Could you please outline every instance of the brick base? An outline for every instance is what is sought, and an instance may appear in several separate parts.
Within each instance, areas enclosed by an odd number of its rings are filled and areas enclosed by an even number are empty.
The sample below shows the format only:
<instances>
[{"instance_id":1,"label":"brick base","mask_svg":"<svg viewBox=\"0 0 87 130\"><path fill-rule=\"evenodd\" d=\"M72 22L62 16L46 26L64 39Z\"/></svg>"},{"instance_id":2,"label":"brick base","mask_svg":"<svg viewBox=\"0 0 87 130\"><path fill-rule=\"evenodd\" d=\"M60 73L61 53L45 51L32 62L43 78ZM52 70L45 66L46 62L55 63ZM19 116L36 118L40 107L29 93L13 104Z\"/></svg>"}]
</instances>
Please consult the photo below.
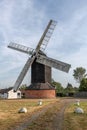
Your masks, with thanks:
<instances>
[{"instance_id":1,"label":"brick base","mask_svg":"<svg viewBox=\"0 0 87 130\"><path fill-rule=\"evenodd\" d=\"M56 90L23 90L22 93L24 96L24 98L55 98L55 94L56 96L55 91Z\"/></svg>"}]
</instances>

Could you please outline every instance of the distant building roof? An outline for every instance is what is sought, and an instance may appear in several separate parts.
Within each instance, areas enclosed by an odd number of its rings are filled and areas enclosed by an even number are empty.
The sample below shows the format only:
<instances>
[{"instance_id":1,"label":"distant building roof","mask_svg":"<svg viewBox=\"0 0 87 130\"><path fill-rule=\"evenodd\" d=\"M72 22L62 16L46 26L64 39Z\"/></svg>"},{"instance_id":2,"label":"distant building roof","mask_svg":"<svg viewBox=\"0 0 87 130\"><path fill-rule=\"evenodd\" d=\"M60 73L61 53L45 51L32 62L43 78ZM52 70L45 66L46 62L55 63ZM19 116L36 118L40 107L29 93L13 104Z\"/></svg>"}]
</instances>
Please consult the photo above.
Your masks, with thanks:
<instances>
[{"instance_id":1,"label":"distant building roof","mask_svg":"<svg viewBox=\"0 0 87 130\"><path fill-rule=\"evenodd\" d=\"M0 92L2 94L6 93L14 88L12 87L9 88L1 89Z\"/></svg>"}]
</instances>

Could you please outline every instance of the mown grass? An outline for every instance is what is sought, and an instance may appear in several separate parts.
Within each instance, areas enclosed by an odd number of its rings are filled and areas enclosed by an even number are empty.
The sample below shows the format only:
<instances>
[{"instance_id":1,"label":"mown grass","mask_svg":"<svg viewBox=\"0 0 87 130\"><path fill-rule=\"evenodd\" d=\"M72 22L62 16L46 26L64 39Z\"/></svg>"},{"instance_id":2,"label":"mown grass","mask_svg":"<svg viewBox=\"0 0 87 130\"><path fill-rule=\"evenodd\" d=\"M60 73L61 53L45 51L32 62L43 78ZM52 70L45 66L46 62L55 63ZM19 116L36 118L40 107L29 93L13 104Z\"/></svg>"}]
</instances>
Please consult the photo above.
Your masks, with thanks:
<instances>
[{"instance_id":1,"label":"mown grass","mask_svg":"<svg viewBox=\"0 0 87 130\"><path fill-rule=\"evenodd\" d=\"M74 104L70 104L72 105L68 106L65 112L64 121L64 130L87 130L87 102L81 102L79 107L80 107L84 110L84 114L80 114L74 113L75 108L78 107Z\"/></svg>"},{"instance_id":2,"label":"mown grass","mask_svg":"<svg viewBox=\"0 0 87 130\"><path fill-rule=\"evenodd\" d=\"M38 99L31 99L33 100L29 99L23 99L19 100L0 100L0 130L9 130L13 128L21 123L28 118L28 119L31 118L32 114L34 114L36 112L41 110L41 109L49 104L56 102L58 99L44 99L43 101L43 105L41 106L38 105ZM26 114L22 113L23 114L19 114L18 111L21 107L22 109L22 107L26 107L28 111Z\"/></svg>"}]
</instances>

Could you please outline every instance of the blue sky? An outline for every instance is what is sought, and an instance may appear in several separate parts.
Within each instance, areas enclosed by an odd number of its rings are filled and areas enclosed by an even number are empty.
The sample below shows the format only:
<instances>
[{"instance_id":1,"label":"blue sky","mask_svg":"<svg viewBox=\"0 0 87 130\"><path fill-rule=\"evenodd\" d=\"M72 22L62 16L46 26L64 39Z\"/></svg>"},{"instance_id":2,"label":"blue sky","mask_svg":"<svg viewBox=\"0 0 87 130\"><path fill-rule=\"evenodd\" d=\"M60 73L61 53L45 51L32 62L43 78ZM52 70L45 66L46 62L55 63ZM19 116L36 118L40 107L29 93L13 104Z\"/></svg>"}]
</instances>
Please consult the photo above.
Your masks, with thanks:
<instances>
[{"instance_id":1,"label":"blue sky","mask_svg":"<svg viewBox=\"0 0 87 130\"><path fill-rule=\"evenodd\" d=\"M71 68L68 74L55 69L52 69L52 75L53 79L59 82L60 82L65 88L68 82L72 84L74 86L78 86L72 75L73 75L73 70L77 67L83 67L87 70L87 61L86 57L87 49L87 0L42 0L0 0L0 88L5 87L13 86L16 80L28 57L28 55L7 48L7 46L11 41L17 43L25 45L30 47L35 48L42 34L50 19L52 19L58 22L58 23L53 34L45 51L48 56L61 61L71 64ZM30 73L29 71L23 82L29 84L30 82Z\"/></svg>"}]
</instances>

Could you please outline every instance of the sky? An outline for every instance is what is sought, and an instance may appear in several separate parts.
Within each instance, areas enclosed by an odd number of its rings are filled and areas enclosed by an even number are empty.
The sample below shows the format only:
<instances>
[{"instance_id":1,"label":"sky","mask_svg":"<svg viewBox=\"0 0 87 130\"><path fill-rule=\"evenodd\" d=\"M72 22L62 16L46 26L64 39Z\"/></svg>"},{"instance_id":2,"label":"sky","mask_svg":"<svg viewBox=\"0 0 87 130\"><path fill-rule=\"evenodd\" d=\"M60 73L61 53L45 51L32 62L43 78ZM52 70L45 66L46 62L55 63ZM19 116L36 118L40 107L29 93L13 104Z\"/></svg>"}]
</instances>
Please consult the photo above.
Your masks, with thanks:
<instances>
[{"instance_id":1,"label":"sky","mask_svg":"<svg viewBox=\"0 0 87 130\"><path fill-rule=\"evenodd\" d=\"M19 74L27 60L29 56L29 55L19 52L18 52L7 47L10 42L14 42L23 45L30 47L34 49L35 49L37 44L47 25L50 19L57 21L57 25L51 38L45 51L45 52L49 57L71 64L71 67L69 73L67 73L60 71L56 69L52 69L52 77L55 81L59 82L63 85L62 86L66 87L68 83L71 83L72 85L77 87L78 85L75 80L73 76L73 70L77 68L78 67L82 67L86 69L87 71L87 61L86 57L87 49L87 0L42 0L0 0L0 88L7 88L5 87L13 86ZM30 73L30 69L24 79L22 84L26 83L28 85L30 84L31 78Z\"/></svg>"}]
</instances>

